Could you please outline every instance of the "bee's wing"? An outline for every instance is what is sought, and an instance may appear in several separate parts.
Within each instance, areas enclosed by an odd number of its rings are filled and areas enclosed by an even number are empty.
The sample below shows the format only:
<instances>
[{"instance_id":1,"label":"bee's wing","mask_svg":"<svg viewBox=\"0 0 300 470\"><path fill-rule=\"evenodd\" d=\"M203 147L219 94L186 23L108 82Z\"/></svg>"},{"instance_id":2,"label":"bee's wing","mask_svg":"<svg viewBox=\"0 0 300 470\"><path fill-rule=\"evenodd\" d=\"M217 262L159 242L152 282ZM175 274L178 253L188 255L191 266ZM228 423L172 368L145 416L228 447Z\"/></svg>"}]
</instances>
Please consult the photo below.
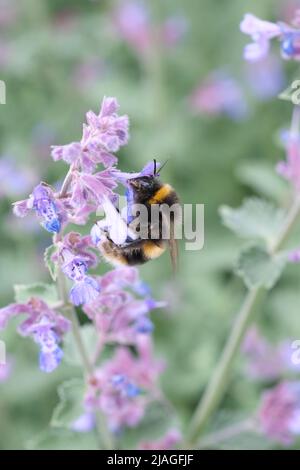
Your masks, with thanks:
<instances>
[{"instance_id":1,"label":"bee's wing","mask_svg":"<svg viewBox=\"0 0 300 470\"><path fill-rule=\"evenodd\" d=\"M176 273L177 271L178 259L178 243L174 236L174 223L172 220L170 223L170 233L169 246L171 261L172 265L173 273Z\"/></svg>"},{"instance_id":2,"label":"bee's wing","mask_svg":"<svg viewBox=\"0 0 300 470\"><path fill-rule=\"evenodd\" d=\"M169 217L166 216L162 210L162 213L163 225L165 224L166 228L168 229L167 232L169 235L168 242L171 260L173 272L175 274L177 270L178 260L178 244L176 239L175 238L175 227L174 220L170 220Z\"/></svg>"}]
</instances>

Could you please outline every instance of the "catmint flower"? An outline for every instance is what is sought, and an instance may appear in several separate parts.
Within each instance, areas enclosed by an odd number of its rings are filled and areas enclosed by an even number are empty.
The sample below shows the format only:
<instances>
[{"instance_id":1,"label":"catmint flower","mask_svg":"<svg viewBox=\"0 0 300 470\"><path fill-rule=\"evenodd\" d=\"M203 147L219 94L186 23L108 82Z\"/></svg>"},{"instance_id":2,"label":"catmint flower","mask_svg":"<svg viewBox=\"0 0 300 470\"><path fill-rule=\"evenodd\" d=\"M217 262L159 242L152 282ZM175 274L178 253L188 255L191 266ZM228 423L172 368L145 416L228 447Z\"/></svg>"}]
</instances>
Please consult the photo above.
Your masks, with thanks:
<instances>
[{"instance_id":1,"label":"catmint flower","mask_svg":"<svg viewBox=\"0 0 300 470\"><path fill-rule=\"evenodd\" d=\"M242 32L251 36L254 42L245 47L244 54L245 59L251 61L255 61L266 57L269 51L270 41L272 38L279 37L282 33L281 27L278 24L267 21L264 21L249 13L245 15L243 20L240 25L240 28Z\"/></svg>"},{"instance_id":2,"label":"catmint flower","mask_svg":"<svg viewBox=\"0 0 300 470\"><path fill-rule=\"evenodd\" d=\"M286 80L281 61L274 55L270 54L267 58L254 62L247 62L246 66L246 79L253 95L261 100L267 100L277 96L284 88Z\"/></svg>"},{"instance_id":3,"label":"catmint flower","mask_svg":"<svg viewBox=\"0 0 300 470\"><path fill-rule=\"evenodd\" d=\"M85 412L74 421L71 424L70 429L76 432L87 433L93 430L95 427L96 421L95 423L95 418L94 414L89 412Z\"/></svg>"},{"instance_id":4,"label":"catmint flower","mask_svg":"<svg viewBox=\"0 0 300 470\"><path fill-rule=\"evenodd\" d=\"M163 44L169 47L173 47L180 43L186 34L188 27L187 19L181 15L178 15L167 18L162 27L162 40Z\"/></svg>"},{"instance_id":5,"label":"catmint flower","mask_svg":"<svg viewBox=\"0 0 300 470\"><path fill-rule=\"evenodd\" d=\"M144 360L141 356L135 357L127 348L119 347L116 351L113 357L104 363L101 368L97 369L89 384L85 399L85 408L92 410L100 409L106 415L111 432L119 432L124 426L133 427L137 425L143 417L147 406L155 390L157 376L156 365L152 358L152 362L148 359ZM144 373L145 368L152 372L151 379L149 374Z\"/></svg>"},{"instance_id":6,"label":"catmint flower","mask_svg":"<svg viewBox=\"0 0 300 470\"><path fill-rule=\"evenodd\" d=\"M98 259L94 253L90 250L91 246L91 238L88 236L82 237L79 233L71 232L59 243L59 252L58 257L63 260L61 267L62 270L65 275L74 282L74 284L70 292L70 299L74 305L79 305L89 303L97 298L100 288L98 282L93 278L87 275L88 268L97 266Z\"/></svg>"},{"instance_id":7,"label":"catmint flower","mask_svg":"<svg viewBox=\"0 0 300 470\"><path fill-rule=\"evenodd\" d=\"M300 261L300 248L293 250L288 253L288 258L289 262L294 263L299 263Z\"/></svg>"},{"instance_id":8,"label":"catmint flower","mask_svg":"<svg viewBox=\"0 0 300 470\"><path fill-rule=\"evenodd\" d=\"M87 123L83 127L83 135L81 141L61 146L53 146L51 154L54 160L63 160L70 164L73 164L76 168L80 168L84 173L92 173L99 162L106 167L110 167L116 163L118 159L112 154L128 143L129 134L128 132L129 122L127 115L119 116L117 113L119 106L116 98L105 97L102 102L98 116L90 110L86 115Z\"/></svg>"},{"instance_id":9,"label":"catmint flower","mask_svg":"<svg viewBox=\"0 0 300 470\"><path fill-rule=\"evenodd\" d=\"M286 161L279 162L277 166L277 172L286 179L290 181L293 185L296 191L300 191L300 143L298 139L294 137L289 134L285 145L286 151Z\"/></svg>"},{"instance_id":10,"label":"catmint flower","mask_svg":"<svg viewBox=\"0 0 300 470\"><path fill-rule=\"evenodd\" d=\"M115 30L119 37L127 43L130 48L138 54L141 59L145 60L150 51L157 43L162 47L174 47L182 40L187 30L187 21L185 17L181 15L176 15L169 17L161 24L154 24L151 17L149 10L144 2L140 2L133 0L126 0L118 5L113 14L113 23Z\"/></svg>"},{"instance_id":11,"label":"catmint flower","mask_svg":"<svg viewBox=\"0 0 300 470\"><path fill-rule=\"evenodd\" d=\"M52 372L58 366L62 359L63 353L59 346L59 344L63 336L70 328L70 322L64 317L53 310L43 301L37 298L33 298L26 303L22 304L14 303L0 309L0 329L4 329L8 323L9 319L15 316L24 314L28 317L18 326L18 332L23 336L30 336L40 346L40 359L39 361L41 370L45 372Z\"/></svg>"},{"instance_id":12,"label":"catmint flower","mask_svg":"<svg viewBox=\"0 0 300 470\"><path fill-rule=\"evenodd\" d=\"M247 106L244 94L240 86L236 80L221 71L217 71L213 73L205 80L197 86L188 99L190 109L193 113L214 116L225 114L226 115L233 119L239 119L245 116L247 112Z\"/></svg>"},{"instance_id":13,"label":"catmint flower","mask_svg":"<svg viewBox=\"0 0 300 470\"><path fill-rule=\"evenodd\" d=\"M280 383L273 388L264 392L258 414L259 421L261 429L270 439L285 445L290 445L300 433L300 382L286 382L288 381Z\"/></svg>"},{"instance_id":14,"label":"catmint flower","mask_svg":"<svg viewBox=\"0 0 300 470\"><path fill-rule=\"evenodd\" d=\"M249 61L255 61L266 58L269 52L271 39L278 37L280 44L281 54L284 59L289 59L300 60L300 29L293 27L281 22L275 23L262 20L251 14L246 14L240 25L240 28L242 32L251 36L254 42L245 47L244 54L245 59Z\"/></svg>"},{"instance_id":15,"label":"catmint flower","mask_svg":"<svg viewBox=\"0 0 300 470\"><path fill-rule=\"evenodd\" d=\"M158 302L151 298L148 292L144 291L144 299L139 293L139 298L136 297L136 288L140 283L136 269L128 267L114 269L101 277L96 277L101 291L98 296L93 302L83 306L83 310L94 323L99 331L99 334L104 338L106 342L133 345L137 345L139 341L140 336L151 334L154 327L149 317L151 310L165 306L165 302Z\"/></svg>"},{"instance_id":16,"label":"catmint flower","mask_svg":"<svg viewBox=\"0 0 300 470\"><path fill-rule=\"evenodd\" d=\"M0 157L0 179L1 183L0 194L0 198L3 197L11 198L27 192L30 190L34 174L22 168L19 168L13 160L6 157Z\"/></svg>"},{"instance_id":17,"label":"catmint flower","mask_svg":"<svg viewBox=\"0 0 300 470\"><path fill-rule=\"evenodd\" d=\"M242 346L242 350L246 358L247 373L252 379L272 380L281 376L287 368L284 355L281 347L276 347L270 344L261 334L256 327L252 327L247 333Z\"/></svg>"},{"instance_id":18,"label":"catmint flower","mask_svg":"<svg viewBox=\"0 0 300 470\"><path fill-rule=\"evenodd\" d=\"M181 439L181 433L176 428L172 428L163 436L157 440L151 441L142 441L139 446L140 451L141 450L170 450L174 449Z\"/></svg>"},{"instance_id":19,"label":"catmint flower","mask_svg":"<svg viewBox=\"0 0 300 470\"><path fill-rule=\"evenodd\" d=\"M49 186L44 183L41 183L35 187L32 193L28 199L14 203L14 207L13 210L15 215L19 217L23 217L27 215L30 210L35 210L36 214L41 221L41 225L50 233L57 233L61 230L62 224L66 219L66 215L62 205L55 197L53 190Z\"/></svg>"},{"instance_id":20,"label":"catmint flower","mask_svg":"<svg viewBox=\"0 0 300 470\"><path fill-rule=\"evenodd\" d=\"M116 31L123 40L135 51L142 57L148 50L152 42L152 27L150 19L150 15L145 3L134 1L126 1L120 3L117 9L115 10L113 20Z\"/></svg>"}]
</instances>

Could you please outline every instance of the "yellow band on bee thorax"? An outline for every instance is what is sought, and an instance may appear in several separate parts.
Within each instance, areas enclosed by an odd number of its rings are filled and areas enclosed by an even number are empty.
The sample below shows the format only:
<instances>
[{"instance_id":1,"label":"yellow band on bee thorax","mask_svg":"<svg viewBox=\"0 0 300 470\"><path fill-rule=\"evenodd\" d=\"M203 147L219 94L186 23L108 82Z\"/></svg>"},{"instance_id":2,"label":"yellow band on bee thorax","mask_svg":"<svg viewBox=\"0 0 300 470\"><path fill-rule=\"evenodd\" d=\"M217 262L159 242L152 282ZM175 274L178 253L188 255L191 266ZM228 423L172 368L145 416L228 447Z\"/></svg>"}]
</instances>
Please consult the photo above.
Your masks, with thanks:
<instances>
[{"instance_id":1,"label":"yellow band on bee thorax","mask_svg":"<svg viewBox=\"0 0 300 470\"><path fill-rule=\"evenodd\" d=\"M168 184L164 184L149 200L149 204L157 204L162 203L167 196L173 191L173 188Z\"/></svg>"}]
</instances>

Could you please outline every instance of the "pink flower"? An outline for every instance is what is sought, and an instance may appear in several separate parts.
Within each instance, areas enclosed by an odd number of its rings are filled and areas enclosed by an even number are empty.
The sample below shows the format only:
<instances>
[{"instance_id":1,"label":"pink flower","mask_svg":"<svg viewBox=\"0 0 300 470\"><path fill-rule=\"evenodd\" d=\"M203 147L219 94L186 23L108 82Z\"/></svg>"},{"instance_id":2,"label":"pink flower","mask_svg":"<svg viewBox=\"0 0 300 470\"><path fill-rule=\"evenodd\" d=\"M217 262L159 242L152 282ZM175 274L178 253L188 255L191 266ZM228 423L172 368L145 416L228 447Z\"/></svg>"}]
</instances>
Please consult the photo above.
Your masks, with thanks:
<instances>
[{"instance_id":1,"label":"pink flower","mask_svg":"<svg viewBox=\"0 0 300 470\"><path fill-rule=\"evenodd\" d=\"M297 24L297 28L292 27L283 23L273 23L266 21L264 21L251 14L246 14L240 25L240 28L242 32L251 36L253 40L253 43L247 45L244 50L244 56L247 61L255 61L263 59L268 55L270 47L270 40L276 37L278 37L280 41L281 54L284 59L289 59L300 60L300 33L299 24Z\"/></svg>"},{"instance_id":2,"label":"pink flower","mask_svg":"<svg viewBox=\"0 0 300 470\"><path fill-rule=\"evenodd\" d=\"M247 361L247 372L249 376L255 379L271 380L279 377L284 372L286 364L285 363L285 359L283 358L281 349L271 345L260 333L256 327L252 327L247 333L243 344L242 349Z\"/></svg>"},{"instance_id":3,"label":"pink flower","mask_svg":"<svg viewBox=\"0 0 300 470\"><path fill-rule=\"evenodd\" d=\"M145 53L151 44L152 40L152 28L149 13L144 3L135 1L125 1L120 3L114 14L114 23L116 30L122 39L126 41L137 53L141 54Z\"/></svg>"},{"instance_id":4,"label":"pink flower","mask_svg":"<svg viewBox=\"0 0 300 470\"><path fill-rule=\"evenodd\" d=\"M162 38L163 42L166 46L173 47L177 45L182 39L186 33L188 25L187 24L187 19L182 16L178 15L174 16L168 18L164 23L162 29Z\"/></svg>"},{"instance_id":5,"label":"pink flower","mask_svg":"<svg viewBox=\"0 0 300 470\"><path fill-rule=\"evenodd\" d=\"M55 161L59 160L63 160L81 170L86 173L92 173L96 168L97 164L101 163L106 167L112 166L117 162L117 158L112 154L120 149L120 147L127 144L129 137L129 121L127 115L119 116L117 113L119 106L116 98L105 97L102 102L98 116L93 111L89 111L86 116L88 124L83 126L83 135L80 142L73 142L69 144L61 146L52 146L52 156Z\"/></svg>"},{"instance_id":6,"label":"pink flower","mask_svg":"<svg viewBox=\"0 0 300 470\"><path fill-rule=\"evenodd\" d=\"M280 162L277 166L277 172L286 179L290 181L293 185L297 192L300 190L300 146L299 139L293 136L289 135L287 140L286 147L286 157L287 155L286 161Z\"/></svg>"},{"instance_id":7,"label":"pink flower","mask_svg":"<svg viewBox=\"0 0 300 470\"><path fill-rule=\"evenodd\" d=\"M268 54L269 48L270 39L277 37L281 35L281 28L277 24L262 20L253 15L249 13L245 15L243 20L240 25L240 28L242 32L251 36L254 42L245 47L244 55L245 59L251 61L255 61L264 58Z\"/></svg>"},{"instance_id":8,"label":"pink flower","mask_svg":"<svg viewBox=\"0 0 300 470\"><path fill-rule=\"evenodd\" d=\"M164 307L166 303L154 301L147 292L141 296L145 298L137 298L136 294L136 290L140 284L136 268L125 268L119 268L109 272L103 276L97 278L100 290L99 294L94 301L83 307L85 312L94 322L101 336L106 342L133 345L139 345L141 336L147 335L151 333L153 329L153 324L149 318L149 314L152 309Z\"/></svg>"},{"instance_id":9,"label":"pink flower","mask_svg":"<svg viewBox=\"0 0 300 470\"><path fill-rule=\"evenodd\" d=\"M120 431L124 426L133 427L137 425L143 417L148 403L151 398L155 389L157 377L156 363L152 358L147 360L142 356L135 357L127 348L119 347L112 358L106 361L95 373L89 383L89 387L85 399L85 405L87 409L94 410L98 408L106 415L110 429L114 432ZM153 371L150 378L149 369ZM145 376L145 368L149 370Z\"/></svg>"},{"instance_id":10,"label":"pink flower","mask_svg":"<svg viewBox=\"0 0 300 470\"><path fill-rule=\"evenodd\" d=\"M283 444L288 445L292 444L296 436L300 434L300 386L299 382L281 382L276 386L263 394L259 411L259 420L262 431L271 439Z\"/></svg>"},{"instance_id":11,"label":"pink flower","mask_svg":"<svg viewBox=\"0 0 300 470\"><path fill-rule=\"evenodd\" d=\"M234 79L219 71L217 71L210 75L208 78L198 85L189 98L189 104L191 111L197 114L211 115L213 116L223 114L227 115L234 119L242 118L246 114L247 108L244 95L240 86Z\"/></svg>"}]
</instances>

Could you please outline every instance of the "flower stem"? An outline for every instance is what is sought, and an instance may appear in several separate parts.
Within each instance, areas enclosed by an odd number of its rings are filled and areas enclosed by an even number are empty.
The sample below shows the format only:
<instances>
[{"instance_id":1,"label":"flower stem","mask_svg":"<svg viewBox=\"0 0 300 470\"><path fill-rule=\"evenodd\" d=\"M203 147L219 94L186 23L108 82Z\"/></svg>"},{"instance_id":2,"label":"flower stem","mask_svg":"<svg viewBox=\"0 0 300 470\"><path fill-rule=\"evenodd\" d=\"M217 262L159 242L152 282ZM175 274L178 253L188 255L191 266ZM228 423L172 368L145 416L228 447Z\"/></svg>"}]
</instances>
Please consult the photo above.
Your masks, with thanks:
<instances>
[{"instance_id":1,"label":"flower stem","mask_svg":"<svg viewBox=\"0 0 300 470\"><path fill-rule=\"evenodd\" d=\"M202 449L200 450L211 448L215 448L219 445L243 433L251 431L255 431L255 419L248 419L243 421L235 423L220 430L216 431L204 436L197 444L197 448Z\"/></svg>"},{"instance_id":2,"label":"flower stem","mask_svg":"<svg viewBox=\"0 0 300 470\"><path fill-rule=\"evenodd\" d=\"M197 406L188 430L188 446L192 446L200 433L202 432L207 422L218 406L225 393L235 358L238 352L248 326L253 316L255 311L254 307L258 299L265 289L261 287L257 287L247 291L246 296L236 319L218 364L217 365L210 381L202 398ZM300 210L300 198L297 197L288 212L281 231L277 236L271 254L275 254L282 246L294 225Z\"/></svg>"},{"instance_id":3,"label":"flower stem","mask_svg":"<svg viewBox=\"0 0 300 470\"><path fill-rule=\"evenodd\" d=\"M57 280L58 291L65 307L65 312L72 324L72 331L77 348L80 355L87 379L92 378L94 373L94 366L87 353L80 331L80 326L76 312L72 304L69 303L66 287L65 279L62 272L59 269ZM96 429L99 437L101 449L110 450L114 448L113 439L107 428L105 418L100 411L95 412Z\"/></svg>"}]
</instances>

